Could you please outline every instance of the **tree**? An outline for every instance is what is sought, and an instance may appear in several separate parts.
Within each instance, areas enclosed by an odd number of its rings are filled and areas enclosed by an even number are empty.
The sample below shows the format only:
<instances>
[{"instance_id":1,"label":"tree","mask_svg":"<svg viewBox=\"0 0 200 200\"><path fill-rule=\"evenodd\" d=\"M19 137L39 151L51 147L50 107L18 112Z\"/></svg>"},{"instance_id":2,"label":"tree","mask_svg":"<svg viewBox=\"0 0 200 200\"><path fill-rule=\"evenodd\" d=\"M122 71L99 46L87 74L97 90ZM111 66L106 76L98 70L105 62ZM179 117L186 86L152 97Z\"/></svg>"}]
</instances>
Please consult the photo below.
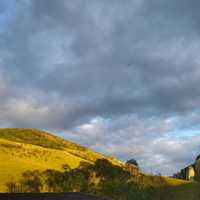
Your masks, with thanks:
<instances>
[{"instance_id":1,"label":"tree","mask_svg":"<svg viewBox=\"0 0 200 200\"><path fill-rule=\"evenodd\" d=\"M131 159L127 161L126 164L131 164L137 166L138 166L138 164L136 160L135 159Z\"/></svg>"},{"instance_id":2,"label":"tree","mask_svg":"<svg viewBox=\"0 0 200 200\"><path fill-rule=\"evenodd\" d=\"M99 159L95 162L94 169L98 178L99 176L100 178L105 180L114 179L119 179L123 180L124 179L128 179L130 177L130 173L129 172L124 170L119 166L113 165L112 163L105 159Z\"/></svg>"},{"instance_id":3,"label":"tree","mask_svg":"<svg viewBox=\"0 0 200 200\"><path fill-rule=\"evenodd\" d=\"M43 176L45 177L45 183L47 188L49 192L66 192L70 191L69 186L67 180L68 182L67 173L68 175L68 171L62 172L55 170L49 169L43 172Z\"/></svg>"},{"instance_id":4,"label":"tree","mask_svg":"<svg viewBox=\"0 0 200 200\"><path fill-rule=\"evenodd\" d=\"M96 173L97 177L106 178L104 179L111 178L112 178L113 173L112 172L112 165L108 160L104 159L97 159L94 165L94 167L93 167Z\"/></svg>"},{"instance_id":5,"label":"tree","mask_svg":"<svg viewBox=\"0 0 200 200\"><path fill-rule=\"evenodd\" d=\"M74 169L73 169L69 172L68 177L68 182L70 185L71 191L76 192L87 192L89 188L89 184L90 172L85 169L81 169L78 168Z\"/></svg>"},{"instance_id":6,"label":"tree","mask_svg":"<svg viewBox=\"0 0 200 200\"><path fill-rule=\"evenodd\" d=\"M15 183L15 182L11 180L12 181L7 182L6 184L7 192L9 193L13 193L20 192L18 190L17 183Z\"/></svg>"},{"instance_id":7,"label":"tree","mask_svg":"<svg viewBox=\"0 0 200 200\"><path fill-rule=\"evenodd\" d=\"M200 155L199 154L196 158L196 162L197 161L200 159Z\"/></svg>"},{"instance_id":8,"label":"tree","mask_svg":"<svg viewBox=\"0 0 200 200\"><path fill-rule=\"evenodd\" d=\"M40 192L40 189L42 185L40 178L41 175L39 171L37 170L33 170L35 171L27 171L22 174L22 178L20 182L20 184L22 188L23 192L30 192L35 193L36 191L36 193Z\"/></svg>"}]
</instances>

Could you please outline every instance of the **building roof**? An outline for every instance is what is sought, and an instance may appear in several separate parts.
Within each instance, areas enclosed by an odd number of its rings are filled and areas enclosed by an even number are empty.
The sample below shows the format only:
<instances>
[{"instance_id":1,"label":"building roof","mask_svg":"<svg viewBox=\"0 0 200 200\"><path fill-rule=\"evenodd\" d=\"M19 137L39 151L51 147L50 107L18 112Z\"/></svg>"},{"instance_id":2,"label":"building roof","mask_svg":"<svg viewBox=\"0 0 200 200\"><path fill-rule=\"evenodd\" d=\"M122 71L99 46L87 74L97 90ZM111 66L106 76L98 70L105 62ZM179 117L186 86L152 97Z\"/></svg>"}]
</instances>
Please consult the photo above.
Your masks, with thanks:
<instances>
[{"instance_id":1,"label":"building roof","mask_svg":"<svg viewBox=\"0 0 200 200\"><path fill-rule=\"evenodd\" d=\"M182 170L184 170L190 168L190 167L194 168L194 165L192 164L190 165L189 165Z\"/></svg>"}]
</instances>

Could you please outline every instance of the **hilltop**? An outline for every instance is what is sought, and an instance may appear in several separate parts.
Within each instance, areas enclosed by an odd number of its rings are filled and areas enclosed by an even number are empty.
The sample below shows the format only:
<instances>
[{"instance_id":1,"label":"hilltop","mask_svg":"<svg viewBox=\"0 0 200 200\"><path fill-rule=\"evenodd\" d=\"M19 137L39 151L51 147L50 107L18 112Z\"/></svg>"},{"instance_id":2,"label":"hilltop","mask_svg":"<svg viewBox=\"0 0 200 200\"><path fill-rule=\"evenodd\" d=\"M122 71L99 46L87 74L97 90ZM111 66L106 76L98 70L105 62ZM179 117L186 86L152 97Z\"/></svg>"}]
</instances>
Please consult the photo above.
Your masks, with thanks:
<instances>
[{"instance_id":1,"label":"hilltop","mask_svg":"<svg viewBox=\"0 0 200 200\"><path fill-rule=\"evenodd\" d=\"M109 157L105 156L90 149L66 140L45 131L41 131L36 129L8 128L2 128L0 131L0 192L5 191L5 184L8 180L12 179L17 180L21 174L23 172L27 170L44 170L48 169L63 170L63 166L67 165L71 168L75 168L82 162L94 163L97 159L101 159L105 158L115 165L121 165L121 162L116 159Z\"/></svg>"}]
</instances>

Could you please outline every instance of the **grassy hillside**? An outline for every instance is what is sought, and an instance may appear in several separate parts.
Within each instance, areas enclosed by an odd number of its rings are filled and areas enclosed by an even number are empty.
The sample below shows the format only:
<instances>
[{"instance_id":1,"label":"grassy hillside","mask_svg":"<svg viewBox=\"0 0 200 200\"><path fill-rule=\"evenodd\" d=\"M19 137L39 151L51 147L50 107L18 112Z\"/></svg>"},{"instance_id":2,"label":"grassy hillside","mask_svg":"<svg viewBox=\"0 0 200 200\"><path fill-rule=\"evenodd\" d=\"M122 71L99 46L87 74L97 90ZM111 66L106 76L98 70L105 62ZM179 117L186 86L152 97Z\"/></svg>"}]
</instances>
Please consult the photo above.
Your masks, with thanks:
<instances>
[{"instance_id":1,"label":"grassy hillside","mask_svg":"<svg viewBox=\"0 0 200 200\"><path fill-rule=\"evenodd\" d=\"M41 170L50 169L62 170L62 165L67 164L72 168L77 167L81 161L92 163L96 160L100 158L106 158L114 164L119 165L120 161L110 158L74 143L70 142L59 137L53 135L46 132L34 129L0 129L0 192L5 191L5 183L9 180L14 179L18 179L23 171L37 169Z\"/></svg>"},{"instance_id":2,"label":"grassy hillside","mask_svg":"<svg viewBox=\"0 0 200 200\"><path fill-rule=\"evenodd\" d=\"M14 181L18 181L24 171L31 170L31 171L36 170L43 171L47 169L52 169L62 171L62 166L66 164L70 166L71 169L78 167L81 162L87 162L93 164L96 160L105 158L111 162L114 166L123 164L121 162L115 159L108 157L77 144L68 141L46 132L35 129L0 129L0 192L5 192L6 190L5 183L12 180ZM156 195L154 199L160 199L160 197L167 200L192 199L196 200L199 193L199 185L186 181L165 177L153 176L142 174L138 176L134 176L129 180L132 182L123 182L124 178L120 177L119 168L117 173L114 171L117 169L111 167L111 172L108 164L99 168L102 174L103 169L110 175L113 169L113 175L116 176L115 180L112 178L102 182L102 194L106 194L111 197L116 197L117 200L119 196L136 195L140 200L141 195L146 196L142 199L148 199L149 192L145 188L155 187ZM137 188L136 186L145 187L143 190ZM59 181L55 183L59 184ZM127 189L127 192L123 191Z\"/></svg>"}]
</instances>

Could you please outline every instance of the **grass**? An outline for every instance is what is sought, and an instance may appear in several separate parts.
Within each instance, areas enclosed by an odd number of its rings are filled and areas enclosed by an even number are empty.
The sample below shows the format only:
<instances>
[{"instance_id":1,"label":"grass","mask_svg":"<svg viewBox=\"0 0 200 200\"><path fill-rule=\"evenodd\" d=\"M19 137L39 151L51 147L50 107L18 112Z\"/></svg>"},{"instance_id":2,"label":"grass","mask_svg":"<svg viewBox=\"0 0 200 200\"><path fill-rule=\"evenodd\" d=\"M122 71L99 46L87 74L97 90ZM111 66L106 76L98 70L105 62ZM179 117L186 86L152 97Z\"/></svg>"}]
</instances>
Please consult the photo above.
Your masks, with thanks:
<instances>
[{"instance_id":1,"label":"grass","mask_svg":"<svg viewBox=\"0 0 200 200\"><path fill-rule=\"evenodd\" d=\"M193 182L189 182L189 183L181 185L176 186L166 187L160 190L157 196L156 198L155 196L155 200L190 200L199 200L200 198L200 184L198 183Z\"/></svg>"},{"instance_id":2,"label":"grass","mask_svg":"<svg viewBox=\"0 0 200 200\"><path fill-rule=\"evenodd\" d=\"M0 191L4 191L4 186L7 181L12 178L17 179L23 171L28 170L32 170L37 169L42 170L49 169L53 169L62 170L62 164L68 164L72 168L77 167L81 161L88 161L62 150L51 149L29 144L22 144L5 140L0 139L0 178ZM10 147L6 147L6 145Z\"/></svg>"},{"instance_id":3,"label":"grass","mask_svg":"<svg viewBox=\"0 0 200 200\"><path fill-rule=\"evenodd\" d=\"M62 164L68 164L72 168L77 167L81 161L92 163L97 159L102 158L106 158L105 156L89 149L63 139L48 133L34 129L0 129L0 192L5 192L5 183L12 179L16 180L19 179L21 173L27 170L33 170L37 169L40 170L51 169L62 170ZM120 162L112 158L108 158L112 163L116 164L120 164Z\"/></svg>"},{"instance_id":4,"label":"grass","mask_svg":"<svg viewBox=\"0 0 200 200\"><path fill-rule=\"evenodd\" d=\"M178 179L167 177L163 177L164 181L165 181L166 185L174 187L174 186L178 186L185 185L191 182L188 181L179 179Z\"/></svg>"},{"instance_id":5,"label":"grass","mask_svg":"<svg viewBox=\"0 0 200 200\"><path fill-rule=\"evenodd\" d=\"M1 129L0 130L0 138L5 139L16 142L26 143L27 144L31 144L48 148L58 149L62 149L66 148L71 149L84 151L86 148L80 145L73 143L51 134L44 131L41 131L37 129L33 129L17 128L3 128Z\"/></svg>"}]
</instances>

